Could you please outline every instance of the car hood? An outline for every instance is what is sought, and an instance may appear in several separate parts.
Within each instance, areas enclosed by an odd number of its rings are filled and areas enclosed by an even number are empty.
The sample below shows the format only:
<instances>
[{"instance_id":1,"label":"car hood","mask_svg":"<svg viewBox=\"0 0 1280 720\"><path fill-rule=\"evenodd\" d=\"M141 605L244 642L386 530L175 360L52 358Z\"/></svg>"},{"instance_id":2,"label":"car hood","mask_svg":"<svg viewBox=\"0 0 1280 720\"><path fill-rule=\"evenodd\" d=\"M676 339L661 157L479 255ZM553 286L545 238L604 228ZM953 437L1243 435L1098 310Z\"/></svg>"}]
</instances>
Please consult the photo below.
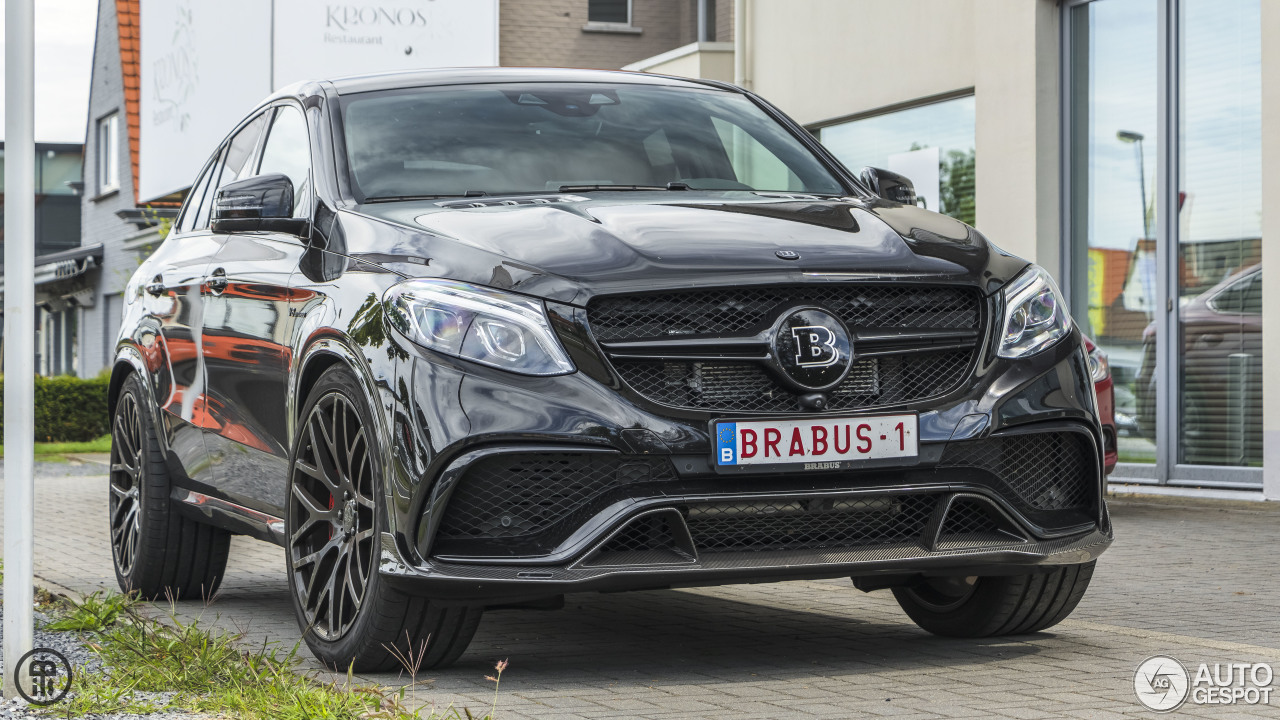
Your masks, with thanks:
<instances>
[{"instance_id":1,"label":"car hood","mask_svg":"<svg viewBox=\"0 0 1280 720\"><path fill-rule=\"evenodd\" d=\"M951 218L914 207L869 200L767 195L747 192L602 192L574 196L524 197L366 204L353 209L354 215L401 229L389 244L373 242L378 232L347 232L348 252L410 276L442 277L506 288L565 302L583 302L593 294L716 284L752 284L806 280L925 281L979 285L986 293L996 290L1027 264L999 250L974 229Z\"/></svg>"}]
</instances>

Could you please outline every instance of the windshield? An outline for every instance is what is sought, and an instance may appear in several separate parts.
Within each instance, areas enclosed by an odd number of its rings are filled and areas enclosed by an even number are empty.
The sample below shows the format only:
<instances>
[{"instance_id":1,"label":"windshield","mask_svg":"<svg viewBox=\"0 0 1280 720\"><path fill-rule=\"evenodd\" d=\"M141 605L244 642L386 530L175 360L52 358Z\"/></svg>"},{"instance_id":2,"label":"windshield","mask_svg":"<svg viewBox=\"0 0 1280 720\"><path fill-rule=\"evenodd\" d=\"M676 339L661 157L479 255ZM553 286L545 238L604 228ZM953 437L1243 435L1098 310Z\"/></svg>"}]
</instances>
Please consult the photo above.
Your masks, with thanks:
<instances>
[{"instance_id":1,"label":"windshield","mask_svg":"<svg viewBox=\"0 0 1280 720\"><path fill-rule=\"evenodd\" d=\"M427 196L498 195L632 187L672 189L743 190L844 194L843 186L804 145L745 96L727 91L628 84L527 84L523 83L412 89L354 95L342 100L343 122L352 181L364 200Z\"/></svg>"}]
</instances>

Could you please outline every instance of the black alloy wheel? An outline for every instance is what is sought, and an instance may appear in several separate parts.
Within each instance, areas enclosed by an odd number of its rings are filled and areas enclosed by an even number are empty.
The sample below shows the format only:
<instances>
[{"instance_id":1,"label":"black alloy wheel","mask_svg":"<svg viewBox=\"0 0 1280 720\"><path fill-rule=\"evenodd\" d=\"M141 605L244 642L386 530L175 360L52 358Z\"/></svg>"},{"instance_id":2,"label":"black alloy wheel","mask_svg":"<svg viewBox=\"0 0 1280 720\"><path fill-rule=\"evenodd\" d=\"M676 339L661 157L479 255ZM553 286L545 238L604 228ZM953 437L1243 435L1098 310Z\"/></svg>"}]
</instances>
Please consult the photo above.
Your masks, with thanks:
<instances>
[{"instance_id":1,"label":"black alloy wheel","mask_svg":"<svg viewBox=\"0 0 1280 720\"><path fill-rule=\"evenodd\" d=\"M112 441L110 461L110 492L109 507L111 544L117 571L126 576L132 573L136 563L141 530L141 492L143 479L144 449L144 431L137 399L133 393L125 393L119 399L112 429Z\"/></svg>"},{"instance_id":2,"label":"black alloy wheel","mask_svg":"<svg viewBox=\"0 0 1280 720\"><path fill-rule=\"evenodd\" d=\"M174 492L164 449L158 437L153 420L156 411L150 403L143 378L134 372L122 382L113 407L109 484L109 526L114 566L120 590L150 599L209 599L216 593L224 574L230 545L230 533L181 513L180 504L171 500Z\"/></svg>"},{"instance_id":3,"label":"black alloy wheel","mask_svg":"<svg viewBox=\"0 0 1280 720\"><path fill-rule=\"evenodd\" d=\"M314 404L301 431L301 441L294 459L289 506L291 534L289 538L290 568L295 577L294 587L308 627L323 640L336 641L350 630L364 601L375 560L376 535L373 467L369 452L369 439L358 412L340 391L330 391Z\"/></svg>"},{"instance_id":4,"label":"black alloy wheel","mask_svg":"<svg viewBox=\"0 0 1280 720\"><path fill-rule=\"evenodd\" d=\"M287 549L286 560L294 609L308 647L322 664L337 671L380 672L403 666L398 658L416 657L420 670L448 665L460 657L475 634L484 607L440 603L384 582L375 563L388 520L381 506L383 466L372 413L360 380L347 366L335 365L322 373L310 391L294 434L286 524Z\"/></svg>"}]
</instances>

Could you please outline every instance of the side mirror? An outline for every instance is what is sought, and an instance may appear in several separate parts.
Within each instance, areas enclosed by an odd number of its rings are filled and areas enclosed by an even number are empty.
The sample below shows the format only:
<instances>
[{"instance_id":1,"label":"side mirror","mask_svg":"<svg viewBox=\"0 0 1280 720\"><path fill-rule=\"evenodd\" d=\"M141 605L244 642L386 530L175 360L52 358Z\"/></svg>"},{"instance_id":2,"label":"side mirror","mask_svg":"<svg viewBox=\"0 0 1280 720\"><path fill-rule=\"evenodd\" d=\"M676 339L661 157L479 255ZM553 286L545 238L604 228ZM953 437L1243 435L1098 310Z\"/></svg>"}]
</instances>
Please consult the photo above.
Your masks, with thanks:
<instances>
[{"instance_id":1,"label":"side mirror","mask_svg":"<svg viewBox=\"0 0 1280 720\"><path fill-rule=\"evenodd\" d=\"M879 168L867 167L860 172L860 179L877 195L892 202L909 205L916 205L916 195L913 183L910 179L903 175Z\"/></svg>"},{"instance_id":2,"label":"side mirror","mask_svg":"<svg viewBox=\"0 0 1280 720\"><path fill-rule=\"evenodd\" d=\"M280 232L303 236L307 233L309 223L304 219L292 217L294 206L294 190L291 180L284 174L266 174L229 183L218 191L212 212L211 229L216 233L249 232Z\"/></svg>"}]
</instances>

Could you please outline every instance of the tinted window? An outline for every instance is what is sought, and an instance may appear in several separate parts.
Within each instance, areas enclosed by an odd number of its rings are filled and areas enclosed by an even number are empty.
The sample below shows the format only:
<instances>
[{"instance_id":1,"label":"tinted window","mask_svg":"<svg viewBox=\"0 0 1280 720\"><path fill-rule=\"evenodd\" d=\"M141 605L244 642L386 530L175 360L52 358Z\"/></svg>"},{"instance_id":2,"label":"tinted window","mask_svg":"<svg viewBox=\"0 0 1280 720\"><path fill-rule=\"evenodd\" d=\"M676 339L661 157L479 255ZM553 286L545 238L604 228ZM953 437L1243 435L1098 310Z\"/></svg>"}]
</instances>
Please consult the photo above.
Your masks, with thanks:
<instances>
[{"instance_id":1,"label":"tinted window","mask_svg":"<svg viewBox=\"0 0 1280 720\"><path fill-rule=\"evenodd\" d=\"M215 180L221 167L220 158L214 161L209 180L194 219L193 229L204 229L209 226L212 207L216 196ZM219 150L219 155L224 151Z\"/></svg>"},{"instance_id":2,"label":"tinted window","mask_svg":"<svg viewBox=\"0 0 1280 720\"><path fill-rule=\"evenodd\" d=\"M307 217L310 206L310 155L308 135L304 116L298 108L286 105L278 110L264 145L258 174L280 173L289 177L294 186L294 217Z\"/></svg>"},{"instance_id":3,"label":"tinted window","mask_svg":"<svg viewBox=\"0 0 1280 720\"><path fill-rule=\"evenodd\" d=\"M571 84L514 84L420 89L357 95L343 101L346 144L354 183L366 198L409 196L461 195L473 190L492 194L556 192L563 185L635 185L665 187L668 182L684 182L694 189L788 191L841 195L843 187L802 143L745 96L720 90L633 85Z\"/></svg>"},{"instance_id":4,"label":"tinted window","mask_svg":"<svg viewBox=\"0 0 1280 720\"><path fill-rule=\"evenodd\" d=\"M268 114L264 113L259 115L241 129L229 142L222 158L221 171L215 186L219 189L233 181L247 177L251 174L249 163L266 122Z\"/></svg>"},{"instance_id":5,"label":"tinted window","mask_svg":"<svg viewBox=\"0 0 1280 720\"><path fill-rule=\"evenodd\" d=\"M213 177L219 167L217 157L221 152L220 148L218 152L209 163L189 193L181 214L176 224L176 228L178 232L186 233L207 226L207 213L204 214L205 220L203 225L200 221L201 211L207 202L207 191Z\"/></svg>"},{"instance_id":6,"label":"tinted window","mask_svg":"<svg viewBox=\"0 0 1280 720\"><path fill-rule=\"evenodd\" d=\"M1221 313L1237 313L1260 314L1262 298L1261 275L1256 273L1243 277L1219 291L1210 301L1210 307Z\"/></svg>"}]
</instances>

